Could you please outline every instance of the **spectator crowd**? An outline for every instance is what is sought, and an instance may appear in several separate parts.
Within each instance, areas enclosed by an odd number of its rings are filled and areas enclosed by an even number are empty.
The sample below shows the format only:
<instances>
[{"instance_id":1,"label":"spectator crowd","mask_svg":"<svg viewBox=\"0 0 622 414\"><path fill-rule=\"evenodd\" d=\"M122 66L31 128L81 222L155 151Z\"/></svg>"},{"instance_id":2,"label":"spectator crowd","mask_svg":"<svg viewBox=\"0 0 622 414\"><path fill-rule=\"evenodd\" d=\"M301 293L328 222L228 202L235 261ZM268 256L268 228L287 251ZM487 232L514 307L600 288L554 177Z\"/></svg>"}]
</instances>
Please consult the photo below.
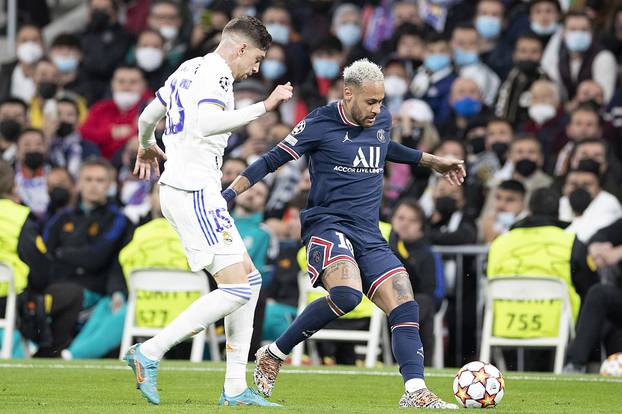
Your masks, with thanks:
<instances>
[{"instance_id":1,"label":"spectator crowd","mask_svg":"<svg viewBox=\"0 0 622 414\"><path fill-rule=\"evenodd\" d=\"M264 99L276 84L292 82L294 99L232 134L222 168L223 188L262 154L276 145L313 109L340 99L342 91L341 69L356 59L367 58L382 66L385 77L385 105L393 116L392 140L424 151L466 160L466 184L458 189L423 168L387 163L381 217L388 242L408 270L421 311L423 341L430 356L434 345L432 320L443 299L449 298L449 350L455 345L455 324L463 324L463 358L476 356L474 319L476 279L475 263L467 261L460 275L453 260L441 261L430 246L490 244L490 276L530 271L566 280L578 326L576 346L570 348L569 368L582 370L604 339L609 353L622 350L620 269L622 254L619 228L622 224L622 2L593 0L395 0L356 1L88 0L88 20L81 30L44 39L42 26L50 17L35 7L20 9L14 60L1 64L0 78L0 260L12 266L19 295L20 335L29 339L35 355L69 358L104 357L120 345L126 306L127 278L132 268L153 266L188 269L179 242L160 213L156 181L141 181L132 175L137 148L137 116L180 62L214 51L224 25L233 17L252 14L262 19L273 40L257 75L234 85L236 109ZM311 184L305 158L289 163L238 198L232 212L252 259L264 276L264 289L255 320L255 345L279 335L295 315L298 298L300 216ZM551 240L533 266L511 267L512 257L537 257L520 249L523 236L535 241ZM465 316L452 314L457 278L464 279ZM325 362L351 361L325 346ZM554 258L569 269L561 271L537 266ZM160 147L164 123L155 132ZM594 331L598 321L609 321L601 331ZM149 238L163 241L147 250Z\"/></svg>"}]
</instances>

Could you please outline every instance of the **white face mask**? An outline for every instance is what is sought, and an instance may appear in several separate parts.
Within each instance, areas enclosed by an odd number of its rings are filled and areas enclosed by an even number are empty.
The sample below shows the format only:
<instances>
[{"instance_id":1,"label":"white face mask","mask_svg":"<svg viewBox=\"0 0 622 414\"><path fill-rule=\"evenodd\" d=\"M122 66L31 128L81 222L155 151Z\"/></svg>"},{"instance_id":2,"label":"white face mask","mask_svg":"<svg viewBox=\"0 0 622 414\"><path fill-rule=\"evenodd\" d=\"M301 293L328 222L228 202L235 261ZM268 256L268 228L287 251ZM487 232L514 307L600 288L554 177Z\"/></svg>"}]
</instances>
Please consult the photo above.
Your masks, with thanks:
<instances>
[{"instance_id":1,"label":"white face mask","mask_svg":"<svg viewBox=\"0 0 622 414\"><path fill-rule=\"evenodd\" d=\"M122 92L113 92L113 99L118 108L124 111L128 110L136 105L140 99L140 94L134 92L130 92L124 91Z\"/></svg>"},{"instance_id":2,"label":"white face mask","mask_svg":"<svg viewBox=\"0 0 622 414\"><path fill-rule=\"evenodd\" d=\"M39 43L29 41L21 44L17 47L16 54L19 61L28 65L35 63L37 61L43 57L43 49Z\"/></svg>"},{"instance_id":3,"label":"white face mask","mask_svg":"<svg viewBox=\"0 0 622 414\"><path fill-rule=\"evenodd\" d=\"M141 68L148 72L154 71L156 69L161 65L164 56L162 50L154 47L141 47L136 49L136 55L137 65Z\"/></svg>"},{"instance_id":4,"label":"white face mask","mask_svg":"<svg viewBox=\"0 0 622 414\"><path fill-rule=\"evenodd\" d=\"M168 41L174 40L177 36L178 32L178 28L175 26L164 26L159 29L160 34Z\"/></svg>"},{"instance_id":5,"label":"white face mask","mask_svg":"<svg viewBox=\"0 0 622 414\"><path fill-rule=\"evenodd\" d=\"M535 121L536 123L540 125L551 119L556 115L556 111L555 107L549 104L534 104L528 108L528 113L531 119Z\"/></svg>"},{"instance_id":6,"label":"white face mask","mask_svg":"<svg viewBox=\"0 0 622 414\"><path fill-rule=\"evenodd\" d=\"M408 86L405 80L398 76L394 75L390 75L385 78L385 83L384 83L386 95L390 97L401 97L407 92Z\"/></svg>"}]
</instances>

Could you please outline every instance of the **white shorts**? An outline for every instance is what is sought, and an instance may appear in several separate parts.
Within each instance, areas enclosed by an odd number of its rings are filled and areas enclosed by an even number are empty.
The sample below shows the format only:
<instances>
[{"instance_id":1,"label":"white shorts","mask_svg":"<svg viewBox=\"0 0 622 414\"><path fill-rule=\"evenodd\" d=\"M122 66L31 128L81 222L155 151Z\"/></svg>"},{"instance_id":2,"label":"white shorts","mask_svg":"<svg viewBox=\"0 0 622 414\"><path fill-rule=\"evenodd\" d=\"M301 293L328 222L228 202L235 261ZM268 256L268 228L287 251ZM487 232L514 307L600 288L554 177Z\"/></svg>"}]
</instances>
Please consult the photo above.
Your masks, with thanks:
<instances>
[{"instance_id":1,"label":"white shorts","mask_svg":"<svg viewBox=\"0 0 622 414\"><path fill-rule=\"evenodd\" d=\"M185 191L161 183L160 188L160 202L163 215L176 230L184 247L191 270L196 271L205 269L213 275L224 268L234 264L243 262L246 249L243 241L234 223L233 218L229 215L226 202L222 197L219 190L215 190L211 187L196 191Z\"/></svg>"}]
</instances>

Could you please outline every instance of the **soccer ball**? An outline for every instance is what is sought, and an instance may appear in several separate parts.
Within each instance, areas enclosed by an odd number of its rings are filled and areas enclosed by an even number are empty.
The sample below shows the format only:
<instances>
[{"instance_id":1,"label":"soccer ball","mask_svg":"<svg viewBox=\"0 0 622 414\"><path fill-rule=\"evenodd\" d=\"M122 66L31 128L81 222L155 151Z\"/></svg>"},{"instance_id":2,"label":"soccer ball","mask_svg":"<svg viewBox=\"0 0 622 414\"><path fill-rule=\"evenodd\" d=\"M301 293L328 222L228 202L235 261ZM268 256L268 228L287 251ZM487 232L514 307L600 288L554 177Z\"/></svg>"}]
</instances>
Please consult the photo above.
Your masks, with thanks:
<instances>
[{"instance_id":1,"label":"soccer ball","mask_svg":"<svg viewBox=\"0 0 622 414\"><path fill-rule=\"evenodd\" d=\"M613 376L618 377L622 376L622 353L614 353L607 358L602 364L600 370L600 374L604 376Z\"/></svg>"},{"instance_id":2,"label":"soccer ball","mask_svg":"<svg viewBox=\"0 0 622 414\"><path fill-rule=\"evenodd\" d=\"M503 398L505 391L505 384L503 376L499 370L491 364L478 361L474 361L467 364L460 369L454 378L453 387L454 395L459 404L466 408L494 408Z\"/></svg>"}]
</instances>

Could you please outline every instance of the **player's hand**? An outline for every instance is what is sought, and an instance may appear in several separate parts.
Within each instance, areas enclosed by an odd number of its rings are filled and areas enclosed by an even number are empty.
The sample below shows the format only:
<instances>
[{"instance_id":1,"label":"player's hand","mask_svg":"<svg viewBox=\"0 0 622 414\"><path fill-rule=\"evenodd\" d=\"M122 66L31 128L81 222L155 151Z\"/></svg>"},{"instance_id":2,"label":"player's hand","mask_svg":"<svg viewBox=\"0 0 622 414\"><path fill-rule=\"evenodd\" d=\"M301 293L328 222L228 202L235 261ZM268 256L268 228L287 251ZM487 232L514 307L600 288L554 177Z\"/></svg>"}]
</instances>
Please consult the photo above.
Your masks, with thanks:
<instances>
[{"instance_id":1,"label":"player's hand","mask_svg":"<svg viewBox=\"0 0 622 414\"><path fill-rule=\"evenodd\" d=\"M292 98L293 94L293 88L289 81L284 85L278 85L264 102L265 107L267 112L274 110L280 103L287 101Z\"/></svg>"},{"instance_id":2,"label":"player's hand","mask_svg":"<svg viewBox=\"0 0 622 414\"><path fill-rule=\"evenodd\" d=\"M166 156L156 143L146 148L139 148L138 150L136 162L133 174L137 176L140 179L144 179L149 180L151 177L151 173L153 170L154 178L156 178L160 175L159 164L159 160L166 160Z\"/></svg>"},{"instance_id":3,"label":"player's hand","mask_svg":"<svg viewBox=\"0 0 622 414\"><path fill-rule=\"evenodd\" d=\"M464 167L464 161L452 158L442 157L435 157L434 161L431 166L433 170L439 173L453 185L459 186L463 183L466 176L466 171Z\"/></svg>"}]
</instances>

